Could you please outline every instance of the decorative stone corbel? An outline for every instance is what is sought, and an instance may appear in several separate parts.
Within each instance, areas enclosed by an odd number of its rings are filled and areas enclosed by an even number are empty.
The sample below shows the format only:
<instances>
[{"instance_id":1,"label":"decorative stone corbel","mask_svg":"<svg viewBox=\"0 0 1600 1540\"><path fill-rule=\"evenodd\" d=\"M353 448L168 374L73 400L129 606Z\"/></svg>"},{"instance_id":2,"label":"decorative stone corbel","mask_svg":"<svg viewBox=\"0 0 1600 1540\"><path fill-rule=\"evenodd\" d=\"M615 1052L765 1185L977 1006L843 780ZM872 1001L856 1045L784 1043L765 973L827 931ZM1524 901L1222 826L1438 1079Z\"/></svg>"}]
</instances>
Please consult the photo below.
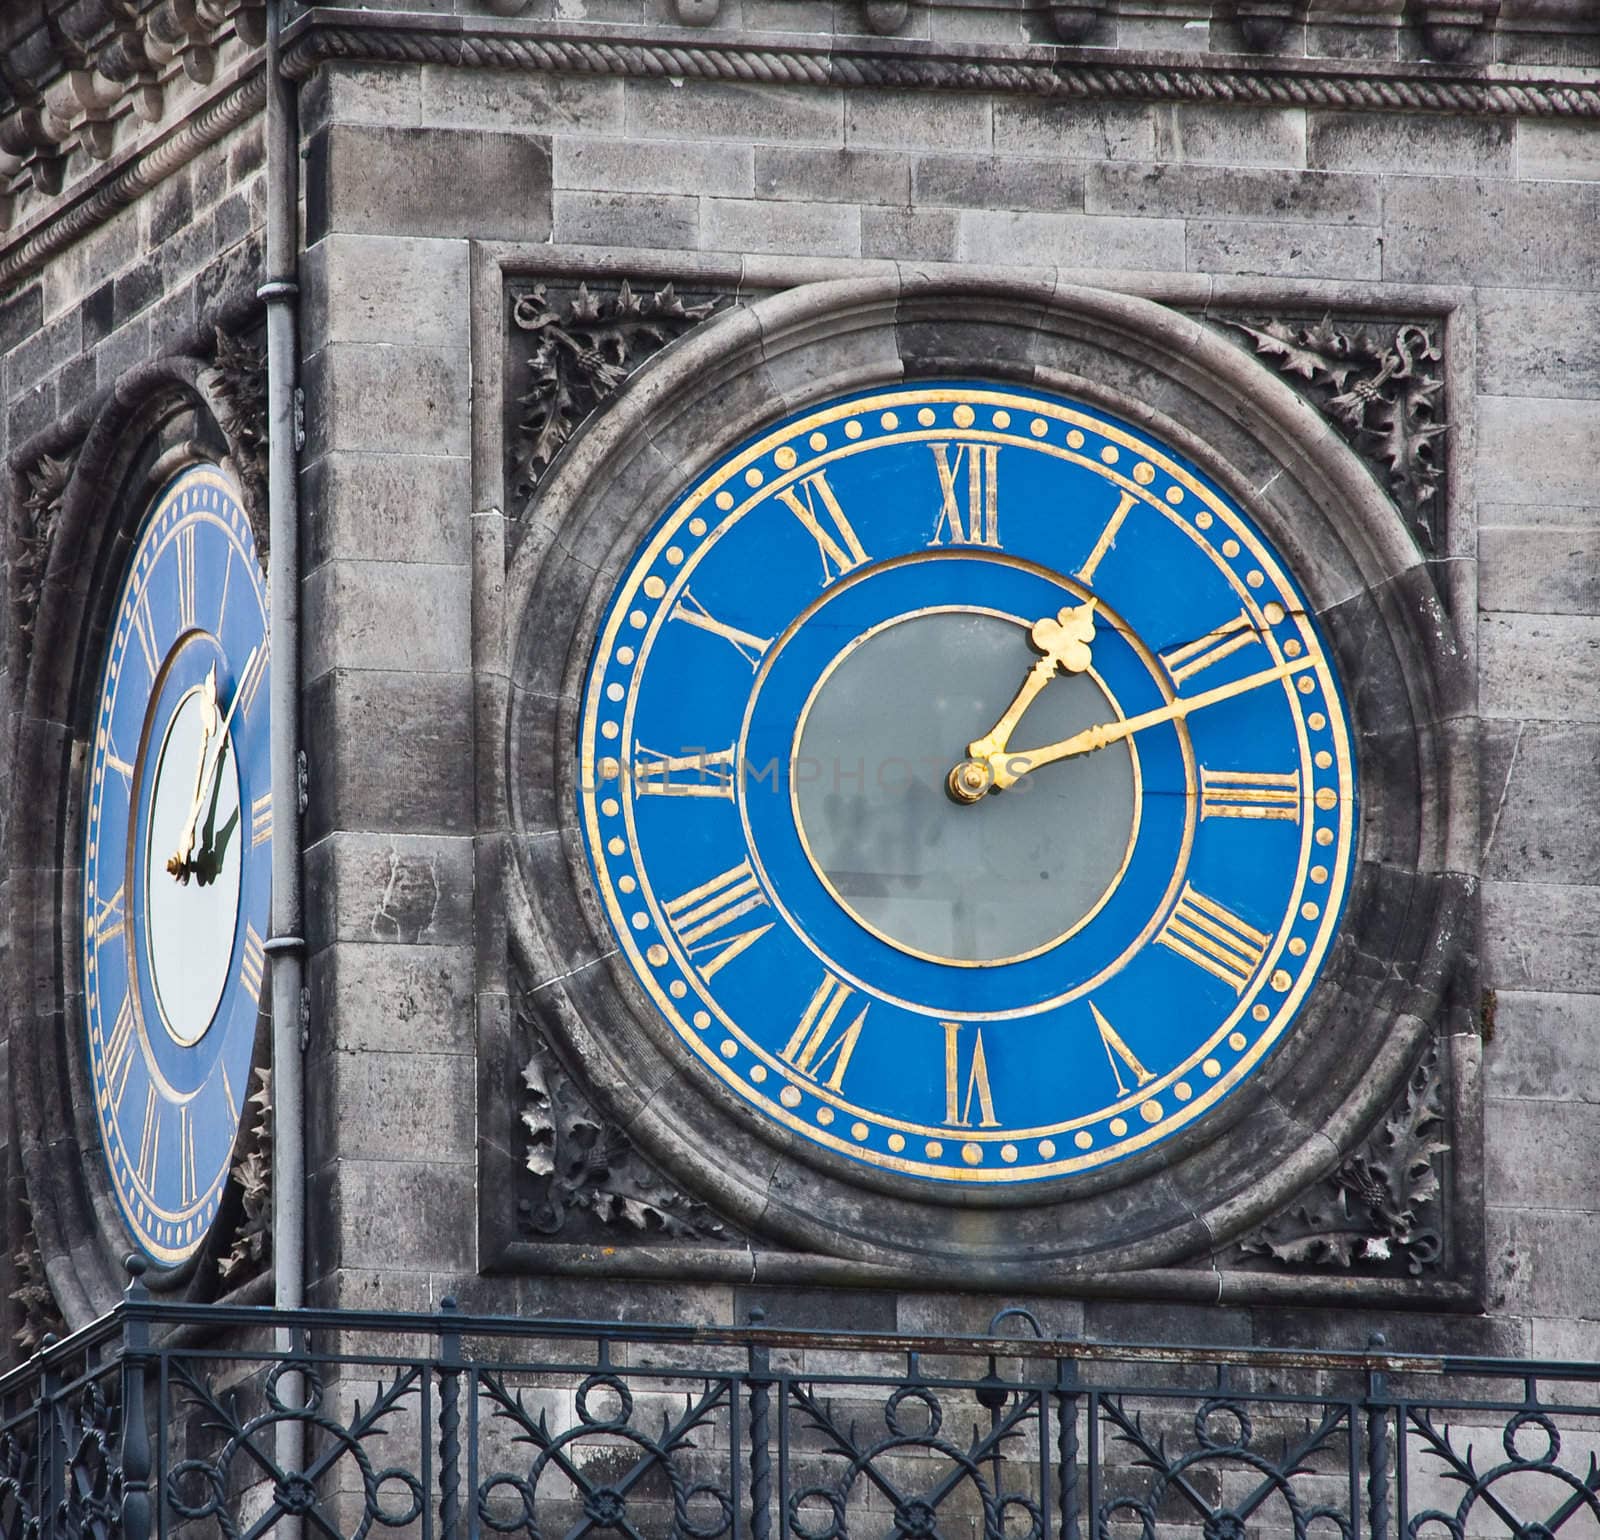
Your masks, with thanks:
<instances>
[{"instance_id":1,"label":"decorative stone corbel","mask_svg":"<svg viewBox=\"0 0 1600 1540\"><path fill-rule=\"evenodd\" d=\"M721 0L673 0L673 9L679 22L685 26L704 27L711 25L716 19L720 10Z\"/></svg>"},{"instance_id":2,"label":"decorative stone corbel","mask_svg":"<svg viewBox=\"0 0 1600 1540\"><path fill-rule=\"evenodd\" d=\"M1244 43L1254 52L1275 52L1281 45L1295 14L1295 0L1238 0L1235 10L1235 21Z\"/></svg>"},{"instance_id":3,"label":"decorative stone corbel","mask_svg":"<svg viewBox=\"0 0 1600 1540\"><path fill-rule=\"evenodd\" d=\"M887 36L898 32L904 25L909 14L909 0L863 0L862 10L866 26L874 34Z\"/></svg>"},{"instance_id":4,"label":"decorative stone corbel","mask_svg":"<svg viewBox=\"0 0 1600 1540\"><path fill-rule=\"evenodd\" d=\"M1474 39L1494 21L1500 11L1500 0L1421 0L1415 15L1428 57L1453 61L1467 51Z\"/></svg>"},{"instance_id":5,"label":"decorative stone corbel","mask_svg":"<svg viewBox=\"0 0 1600 1540\"><path fill-rule=\"evenodd\" d=\"M1048 16L1058 40L1068 44L1080 44L1086 41L1099 24L1106 7L1097 0L1042 0L1042 8Z\"/></svg>"}]
</instances>

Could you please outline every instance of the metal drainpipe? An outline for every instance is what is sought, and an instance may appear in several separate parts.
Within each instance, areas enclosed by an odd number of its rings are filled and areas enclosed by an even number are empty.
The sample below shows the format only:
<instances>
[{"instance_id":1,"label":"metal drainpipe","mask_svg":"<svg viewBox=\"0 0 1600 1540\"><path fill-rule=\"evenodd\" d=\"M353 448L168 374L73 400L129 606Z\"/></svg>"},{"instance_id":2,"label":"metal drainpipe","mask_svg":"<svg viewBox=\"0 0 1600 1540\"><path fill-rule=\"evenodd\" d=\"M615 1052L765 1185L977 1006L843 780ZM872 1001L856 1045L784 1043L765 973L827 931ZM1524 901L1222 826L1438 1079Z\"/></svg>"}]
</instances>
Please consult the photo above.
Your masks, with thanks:
<instances>
[{"instance_id":1,"label":"metal drainpipe","mask_svg":"<svg viewBox=\"0 0 1600 1540\"><path fill-rule=\"evenodd\" d=\"M266 305L269 439L268 517L270 538L271 791L274 810L272 935L265 948L271 960L273 1153L273 1241L276 1308L294 1310L304 1303L305 1176L302 1019L303 962L298 714L300 648L297 379L298 130L292 88L278 68L283 0L267 0L266 211L265 280L256 292ZM278 1423L276 1457L281 1472L294 1473L304 1470L304 1425L296 1419ZM291 1540L302 1532L302 1519L290 1514L274 1530ZM286 1382L279 1390L292 1405L297 1392ZM279 1332L279 1352L291 1349L289 1333Z\"/></svg>"}]
</instances>

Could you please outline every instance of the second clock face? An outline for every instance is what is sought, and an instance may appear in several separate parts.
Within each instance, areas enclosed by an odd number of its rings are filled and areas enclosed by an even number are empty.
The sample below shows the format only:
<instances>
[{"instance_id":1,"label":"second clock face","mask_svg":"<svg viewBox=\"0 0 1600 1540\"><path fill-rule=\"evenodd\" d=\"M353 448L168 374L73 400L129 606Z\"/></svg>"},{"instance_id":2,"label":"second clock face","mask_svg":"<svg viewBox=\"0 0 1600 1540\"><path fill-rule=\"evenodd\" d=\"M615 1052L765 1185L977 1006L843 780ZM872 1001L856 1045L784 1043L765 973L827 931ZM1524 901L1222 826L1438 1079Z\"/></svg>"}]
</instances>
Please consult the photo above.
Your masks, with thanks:
<instances>
[{"instance_id":1,"label":"second clock face","mask_svg":"<svg viewBox=\"0 0 1600 1540\"><path fill-rule=\"evenodd\" d=\"M102 1141L118 1212L141 1247L161 1264L175 1265L195 1254L218 1211L249 1084L270 910L271 808L268 745L267 595L250 525L228 478L214 465L185 469L162 490L140 528L112 615L87 780L83 884L83 967L88 1056Z\"/></svg>"},{"instance_id":2,"label":"second clock face","mask_svg":"<svg viewBox=\"0 0 1600 1540\"><path fill-rule=\"evenodd\" d=\"M1062 397L952 381L841 399L779 423L726 456L667 512L632 556L599 628L579 725L579 817L596 881L623 956L688 1058L774 1122L841 1156L939 1183L1015 1183L1059 1178L1129 1156L1192 1124L1262 1064L1304 1005L1336 929L1351 875L1357 789L1344 703L1320 632L1295 578L1250 519L1189 462L1123 423Z\"/></svg>"}]
</instances>

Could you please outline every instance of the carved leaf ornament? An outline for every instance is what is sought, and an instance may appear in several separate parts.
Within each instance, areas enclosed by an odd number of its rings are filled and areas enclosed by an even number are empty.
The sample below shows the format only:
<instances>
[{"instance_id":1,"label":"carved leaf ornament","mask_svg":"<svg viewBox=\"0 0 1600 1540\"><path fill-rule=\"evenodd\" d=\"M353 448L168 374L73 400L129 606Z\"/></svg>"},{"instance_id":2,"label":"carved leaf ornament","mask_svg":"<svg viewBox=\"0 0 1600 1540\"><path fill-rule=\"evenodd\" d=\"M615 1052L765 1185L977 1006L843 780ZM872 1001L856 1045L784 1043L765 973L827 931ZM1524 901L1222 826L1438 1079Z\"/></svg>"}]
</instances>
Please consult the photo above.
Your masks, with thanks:
<instances>
[{"instance_id":1,"label":"carved leaf ornament","mask_svg":"<svg viewBox=\"0 0 1600 1540\"><path fill-rule=\"evenodd\" d=\"M583 283L565 304L551 297L543 283L513 297L512 322L532 343L526 357L527 389L518 397L513 462L515 493L529 499L545 469L586 416L609 397L648 356L712 313L716 302L685 305L670 283L652 293L638 294L625 279L612 296L596 295Z\"/></svg>"},{"instance_id":2,"label":"carved leaf ornament","mask_svg":"<svg viewBox=\"0 0 1600 1540\"><path fill-rule=\"evenodd\" d=\"M1435 1159L1452 1148L1443 1136L1446 1124L1436 1051L1432 1049L1411 1074L1399 1104L1358 1149L1291 1208L1240 1244L1243 1251L1290 1264L1351 1268L1402 1260L1413 1277L1437 1263L1443 1245L1438 1230L1424 1223L1423 1209L1436 1209L1441 1188Z\"/></svg>"},{"instance_id":3,"label":"carved leaf ornament","mask_svg":"<svg viewBox=\"0 0 1600 1540\"><path fill-rule=\"evenodd\" d=\"M560 1233L572 1211L587 1210L603 1225L621 1224L682 1239L697 1239L720 1235L723 1227L701 1206L664 1181L638 1153L626 1135L597 1116L588 1101L549 1050L539 1046L525 1065L522 1076L527 1093L521 1119L528 1133L525 1167L543 1182L543 1203L528 1206L533 1230L547 1236Z\"/></svg>"},{"instance_id":4,"label":"carved leaf ornament","mask_svg":"<svg viewBox=\"0 0 1600 1540\"><path fill-rule=\"evenodd\" d=\"M1355 448L1380 466L1389 491L1411 520L1415 535L1429 551L1439 546L1439 492L1444 470L1440 440L1449 430L1442 416L1442 351L1425 326L1413 322L1379 330L1340 327L1328 315L1309 327L1281 321L1227 322L1252 340L1257 351L1293 380L1335 420Z\"/></svg>"}]
</instances>

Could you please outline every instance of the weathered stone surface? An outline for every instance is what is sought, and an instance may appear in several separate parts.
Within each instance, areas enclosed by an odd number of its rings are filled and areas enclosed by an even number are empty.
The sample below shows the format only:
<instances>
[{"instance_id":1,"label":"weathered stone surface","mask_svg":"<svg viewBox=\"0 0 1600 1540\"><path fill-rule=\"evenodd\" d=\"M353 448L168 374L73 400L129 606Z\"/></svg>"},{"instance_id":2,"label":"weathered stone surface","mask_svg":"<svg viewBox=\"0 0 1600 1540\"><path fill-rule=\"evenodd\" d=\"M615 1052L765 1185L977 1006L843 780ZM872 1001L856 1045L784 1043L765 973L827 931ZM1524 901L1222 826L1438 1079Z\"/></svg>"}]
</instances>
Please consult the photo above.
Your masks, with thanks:
<instances>
[{"instance_id":1,"label":"weathered stone surface","mask_svg":"<svg viewBox=\"0 0 1600 1540\"><path fill-rule=\"evenodd\" d=\"M1589 237L1600 218L1600 186L1575 187L1469 178L1393 176L1385 181L1383 278L1390 281L1425 283L1476 283L1499 286L1595 288L1600 285L1600 247Z\"/></svg>"},{"instance_id":2,"label":"weathered stone surface","mask_svg":"<svg viewBox=\"0 0 1600 1540\"><path fill-rule=\"evenodd\" d=\"M553 203L555 236L560 241L581 244L665 248L692 248L700 243L701 200L692 196L645 193L562 192L555 193Z\"/></svg>"},{"instance_id":3,"label":"weathered stone surface","mask_svg":"<svg viewBox=\"0 0 1600 1540\"><path fill-rule=\"evenodd\" d=\"M1593 1200L1594 1175L1592 1157L1600 1131L1600 1108L1592 1104L1523 1099L1501 1101L1491 1098L1486 1105L1485 1143L1488 1157L1485 1177L1497 1202L1534 1209L1587 1211Z\"/></svg>"},{"instance_id":4,"label":"weathered stone surface","mask_svg":"<svg viewBox=\"0 0 1600 1540\"><path fill-rule=\"evenodd\" d=\"M1548 291L1542 289L1482 289L1477 298L1478 332L1477 358L1479 389L1487 396L1590 398L1600 395L1600 294Z\"/></svg>"},{"instance_id":5,"label":"weathered stone surface","mask_svg":"<svg viewBox=\"0 0 1600 1540\"><path fill-rule=\"evenodd\" d=\"M1108 159L1150 161L1156 157L1155 108L1133 103L1041 103L1022 98L1006 98L995 102L992 139L997 153L1091 161Z\"/></svg>"},{"instance_id":6,"label":"weathered stone surface","mask_svg":"<svg viewBox=\"0 0 1600 1540\"><path fill-rule=\"evenodd\" d=\"M1382 260L1382 244L1377 231L1363 227L1348 227L1191 220L1187 226L1186 259L1189 270L1207 272L1220 270L1276 276L1340 278L1377 278Z\"/></svg>"},{"instance_id":7,"label":"weathered stone surface","mask_svg":"<svg viewBox=\"0 0 1600 1540\"><path fill-rule=\"evenodd\" d=\"M959 242L959 216L954 210L880 207L869 206L861 210L861 241L863 257L912 259L931 261L955 261Z\"/></svg>"},{"instance_id":8,"label":"weathered stone surface","mask_svg":"<svg viewBox=\"0 0 1600 1540\"><path fill-rule=\"evenodd\" d=\"M1476 460L1478 496L1487 503L1595 505L1600 484L1600 401L1505 398L1488 396L1479 399Z\"/></svg>"},{"instance_id":9,"label":"weathered stone surface","mask_svg":"<svg viewBox=\"0 0 1600 1540\"><path fill-rule=\"evenodd\" d=\"M446 68L424 68L420 84L420 120L427 125L503 130L509 125L541 133L618 133L623 126L623 81L592 76L501 70L457 70Z\"/></svg>"},{"instance_id":10,"label":"weathered stone surface","mask_svg":"<svg viewBox=\"0 0 1600 1540\"><path fill-rule=\"evenodd\" d=\"M1600 971L1600 890L1588 885L1487 881L1482 886L1482 941L1485 982L1492 989L1579 993L1596 992Z\"/></svg>"},{"instance_id":11,"label":"weathered stone surface","mask_svg":"<svg viewBox=\"0 0 1600 1540\"><path fill-rule=\"evenodd\" d=\"M1239 169L1235 167L1185 164L1123 164L1107 162L1088 167L1084 174L1084 207L1088 212L1156 216L1197 216L1209 220L1316 221L1327 226L1379 224L1379 201L1376 185L1366 177L1320 172Z\"/></svg>"},{"instance_id":12,"label":"weathered stone surface","mask_svg":"<svg viewBox=\"0 0 1600 1540\"><path fill-rule=\"evenodd\" d=\"M924 151L936 149L969 150L975 145L988 145L992 136L991 104L987 96L950 93L934 95L885 91L860 91L847 94L844 105L845 138L850 147L887 147Z\"/></svg>"},{"instance_id":13,"label":"weathered stone surface","mask_svg":"<svg viewBox=\"0 0 1600 1540\"><path fill-rule=\"evenodd\" d=\"M337 941L381 942L431 946L460 946L472 940L473 867L471 841L467 837L405 836L339 832L312 843L306 850L307 940L312 949Z\"/></svg>"},{"instance_id":14,"label":"weathered stone surface","mask_svg":"<svg viewBox=\"0 0 1600 1540\"><path fill-rule=\"evenodd\" d=\"M323 948L311 959L307 972L314 1021L319 1024L319 1042L328 1052L384 1052L392 1054L457 1054L471 1052L474 1037L473 994L474 957L469 947L341 942Z\"/></svg>"},{"instance_id":15,"label":"weathered stone surface","mask_svg":"<svg viewBox=\"0 0 1600 1540\"><path fill-rule=\"evenodd\" d=\"M838 202L907 205L911 202L911 160L905 155L891 152L851 149L829 150L798 148L759 147L755 153L755 190L763 197L795 202Z\"/></svg>"},{"instance_id":16,"label":"weathered stone surface","mask_svg":"<svg viewBox=\"0 0 1600 1540\"><path fill-rule=\"evenodd\" d=\"M1483 874L1486 878L1511 881L1592 882L1600 866L1600 776L1594 772L1600 761L1600 728L1586 723L1499 721L1487 723L1483 741Z\"/></svg>"},{"instance_id":17,"label":"weathered stone surface","mask_svg":"<svg viewBox=\"0 0 1600 1540\"><path fill-rule=\"evenodd\" d=\"M855 256L860 254L860 210L850 205L793 202L771 203L764 200L706 199L702 244L708 249L760 252L797 252L809 255Z\"/></svg>"},{"instance_id":18,"label":"weathered stone surface","mask_svg":"<svg viewBox=\"0 0 1600 1540\"><path fill-rule=\"evenodd\" d=\"M1077 210L1084 207L1084 169L1052 160L1016 159L995 155L944 154L918 156L914 163L910 203L1044 212Z\"/></svg>"},{"instance_id":19,"label":"weathered stone surface","mask_svg":"<svg viewBox=\"0 0 1600 1540\"><path fill-rule=\"evenodd\" d=\"M551 167L548 139L538 135L488 131L408 128L333 123L312 140L306 157L307 243L312 245L330 230L377 234L543 240L550 232Z\"/></svg>"},{"instance_id":20,"label":"weathered stone surface","mask_svg":"<svg viewBox=\"0 0 1600 1540\"><path fill-rule=\"evenodd\" d=\"M304 566L308 572L331 560L398 561L450 565L466 564L469 552L470 463L465 457L417 454L377 454L343 451L321 457L302 474L301 505L305 524Z\"/></svg>"},{"instance_id":21,"label":"weathered stone surface","mask_svg":"<svg viewBox=\"0 0 1600 1540\"><path fill-rule=\"evenodd\" d=\"M320 675L306 688L303 711L306 736L316 762L304 821L310 839L335 829L424 833L468 833L474 826L472 679L466 672L424 672L334 668Z\"/></svg>"},{"instance_id":22,"label":"weathered stone surface","mask_svg":"<svg viewBox=\"0 0 1600 1540\"><path fill-rule=\"evenodd\" d=\"M302 265L302 325L309 352L328 342L391 343L446 348L459 346L467 326L468 248L465 241L334 234L314 246Z\"/></svg>"},{"instance_id":23,"label":"weathered stone surface","mask_svg":"<svg viewBox=\"0 0 1600 1540\"><path fill-rule=\"evenodd\" d=\"M1386 170L1405 174L1486 175L1509 176L1515 172L1516 125L1512 119L1457 117L1427 118L1412 114L1311 112L1307 124L1307 164L1312 167L1358 173L1366 177Z\"/></svg>"},{"instance_id":24,"label":"weathered stone surface","mask_svg":"<svg viewBox=\"0 0 1600 1540\"><path fill-rule=\"evenodd\" d=\"M698 81L661 82L629 80L625 87L627 133L646 139L731 140L740 143L843 144L843 104L840 94L795 88Z\"/></svg>"},{"instance_id":25,"label":"weathered stone surface","mask_svg":"<svg viewBox=\"0 0 1600 1540\"><path fill-rule=\"evenodd\" d=\"M960 215L960 255L963 260L983 264L1035 264L1085 268L1170 269L1183 267L1184 226L1180 220L1097 217L1088 214L967 211Z\"/></svg>"},{"instance_id":26,"label":"weathered stone surface","mask_svg":"<svg viewBox=\"0 0 1600 1540\"><path fill-rule=\"evenodd\" d=\"M1485 1048L1486 1089L1489 1097L1600 1103L1600 994L1562 994L1501 988L1494 1002L1491 1036Z\"/></svg>"},{"instance_id":27,"label":"weathered stone surface","mask_svg":"<svg viewBox=\"0 0 1600 1540\"><path fill-rule=\"evenodd\" d=\"M317 1148L338 1149L341 1161L401 1161L470 1167L474 1153L474 1068L472 1055L424 1053L413 1048L405 1051L336 1052L312 1056L307 1075L311 1128Z\"/></svg>"},{"instance_id":28,"label":"weathered stone surface","mask_svg":"<svg viewBox=\"0 0 1600 1540\"><path fill-rule=\"evenodd\" d=\"M340 1159L333 1168L312 1176L310 1204L326 1218L318 1232L324 1237L324 1266L369 1268L421 1272L443 1269L461 1270L472 1266L472 1229L459 1221L473 1210L475 1187L472 1166L465 1163L440 1164L413 1160Z\"/></svg>"},{"instance_id":29,"label":"weathered stone surface","mask_svg":"<svg viewBox=\"0 0 1600 1540\"><path fill-rule=\"evenodd\" d=\"M1481 704L1485 718L1600 721L1600 617L1588 615L1528 615L1512 613L1484 615L1480 630Z\"/></svg>"},{"instance_id":30,"label":"weathered stone surface","mask_svg":"<svg viewBox=\"0 0 1600 1540\"><path fill-rule=\"evenodd\" d=\"M303 375L306 398L307 460L332 450L465 455L470 448L470 375L467 351L461 347L426 348L370 343L335 343L324 348L308 362Z\"/></svg>"},{"instance_id":31,"label":"weathered stone surface","mask_svg":"<svg viewBox=\"0 0 1600 1540\"><path fill-rule=\"evenodd\" d=\"M727 196L751 196L755 192L754 151L750 145L723 143L709 144L572 137L564 134L554 140L554 185L558 190L581 189L641 193Z\"/></svg>"},{"instance_id":32,"label":"weathered stone surface","mask_svg":"<svg viewBox=\"0 0 1600 1540\"><path fill-rule=\"evenodd\" d=\"M1306 114L1302 108L1215 107L1202 105L1170 105L1155 109L1156 138L1154 159L1168 161L1195 161L1246 167L1267 166L1305 167L1306 163Z\"/></svg>"},{"instance_id":33,"label":"weathered stone surface","mask_svg":"<svg viewBox=\"0 0 1600 1540\"><path fill-rule=\"evenodd\" d=\"M1523 119L1516 124L1517 176L1528 180L1591 181L1600 180L1600 156L1597 152L1596 135L1591 124L1557 120Z\"/></svg>"},{"instance_id":34,"label":"weathered stone surface","mask_svg":"<svg viewBox=\"0 0 1600 1540\"><path fill-rule=\"evenodd\" d=\"M306 579L304 599L306 626L305 678L310 683L332 668L451 673L469 668L469 568L415 563L343 560L325 564Z\"/></svg>"}]
</instances>

